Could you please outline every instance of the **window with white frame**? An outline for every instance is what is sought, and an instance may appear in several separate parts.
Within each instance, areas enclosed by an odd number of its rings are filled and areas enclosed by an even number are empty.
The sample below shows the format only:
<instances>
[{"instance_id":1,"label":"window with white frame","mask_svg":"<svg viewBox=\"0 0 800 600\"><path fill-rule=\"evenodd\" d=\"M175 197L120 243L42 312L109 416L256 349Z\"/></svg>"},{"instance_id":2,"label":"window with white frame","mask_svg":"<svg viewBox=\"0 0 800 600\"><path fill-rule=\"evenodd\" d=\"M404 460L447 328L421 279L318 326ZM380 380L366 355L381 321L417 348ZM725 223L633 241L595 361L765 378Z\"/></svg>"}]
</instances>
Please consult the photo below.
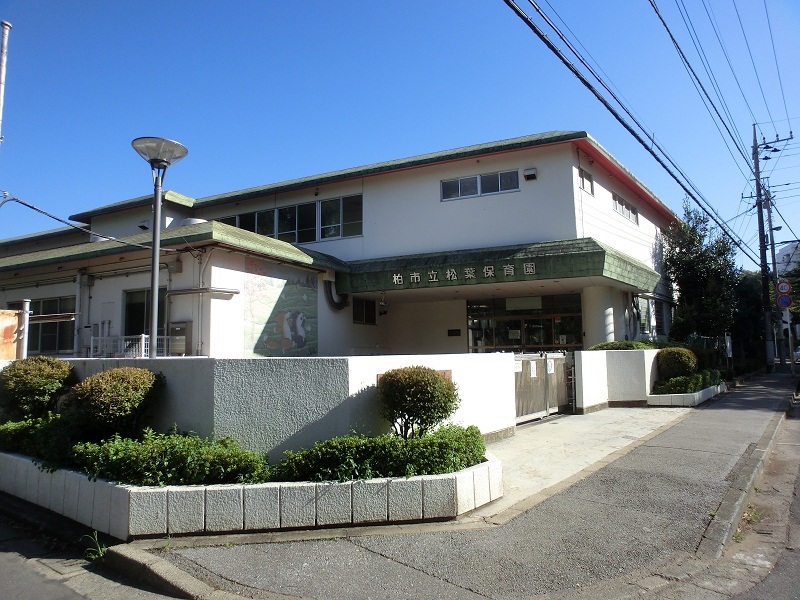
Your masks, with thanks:
<instances>
[{"instance_id":1,"label":"window with white frame","mask_svg":"<svg viewBox=\"0 0 800 600\"><path fill-rule=\"evenodd\" d=\"M636 208L617 194L613 192L612 196L613 198L614 210L632 222L638 224L638 212Z\"/></svg>"},{"instance_id":2,"label":"window with white frame","mask_svg":"<svg viewBox=\"0 0 800 600\"><path fill-rule=\"evenodd\" d=\"M359 194L287 206L256 212L246 213L217 219L218 221L266 236L292 243L305 243L333 239L360 236L363 231L363 197Z\"/></svg>"},{"instance_id":3,"label":"window with white frame","mask_svg":"<svg viewBox=\"0 0 800 600\"><path fill-rule=\"evenodd\" d=\"M519 190L519 175L517 170L470 176L461 178L441 181L441 197L443 201Z\"/></svg>"},{"instance_id":4,"label":"window with white frame","mask_svg":"<svg viewBox=\"0 0 800 600\"><path fill-rule=\"evenodd\" d=\"M594 187L593 176L587 171L581 168L579 171L580 185L581 189L587 192L592 195L594 195Z\"/></svg>"}]
</instances>

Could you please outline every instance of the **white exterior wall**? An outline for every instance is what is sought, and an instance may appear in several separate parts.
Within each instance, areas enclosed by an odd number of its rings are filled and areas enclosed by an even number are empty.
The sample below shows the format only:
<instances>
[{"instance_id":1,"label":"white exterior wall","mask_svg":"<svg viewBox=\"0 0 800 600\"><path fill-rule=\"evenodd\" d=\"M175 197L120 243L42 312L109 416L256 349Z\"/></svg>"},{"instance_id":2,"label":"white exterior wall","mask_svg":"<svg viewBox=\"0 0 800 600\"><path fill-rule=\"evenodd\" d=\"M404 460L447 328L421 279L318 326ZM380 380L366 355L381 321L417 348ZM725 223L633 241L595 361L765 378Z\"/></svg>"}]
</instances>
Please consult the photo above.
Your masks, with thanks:
<instances>
[{"instance_id":1,"label":"white exterior wall","mask_svg":"<svg viewBox=\"0 0 800 600\"><path fill-rule=\"evenodd\" d=\"M152 222L153 216L152 205L148 205L113 213L92 217L91 230L99 234L115 237L138 235L146 233L152 236ZM162 229L175 226L179 226L184 219L192 216L190 208L181 206L170 202L162 202ZM143 230L139 227L140 223L147 226L147 231Z\"/></svg>"},{"instance_id":2,"label":"white exterior wall","mask_svg":"<svg viewBox=\"0 0 800 600\"><path fill-rule=\"evenodd\" d=\"M570 145L540 148L450 162L320 187L316 197L310 189L247 202L229 204L198 211L198 215L207 219L353 194L363 194L363 237L347 238L299 245L347 260L354 260L448 250L520 244L576 238L571 172L573 159ZM521 190L441 202L440 181L514 169L519 171ZM527 168L537 168L536 181L525 181L521 172Z\"/></svg>"},{"instance_id":3,"label":"white exterior wall","mask_svg":"<svg viewBox=\"0 0 800 600\"><path fill-rule=\"evenodd\" d=\"M245 256L237 254L216 251L208 268L210 272L209 285L213 287L239 290L239 294L221 297L209 295L205 304L208 308L208 345L202 354L222 358L241 358L244 354L244 309L247 298L244 293L245 278L244 269Z\"/></svg>"},{"instance_id":4,"label":"white exterior wall","mask_svg":"<svg viewBox=\"0 0 800 600\"><path fill-rule=\"evenodd\" d=\"M594 165L584 163L579 166L590 173L594 180L594 195L580 188L579 171L577 167L573 170L579 237L590 237L600 242L607 244L653 268L660 269L660 252L658 246L659 224L663 224L663 219L645 204L628 188L622 185L618 179L612 177L595 163ZM638 225L614 210L613 191L638 210Z\"/></svg>"},{"instance_id":5,"label":"white exterior wall","mask_svg":"<svg viewBox=\"0 0 800 600\"><path fill-rule=\"evenodd\" d=\"M582 311L584 331L584 349L597 344L615 340L615 323L614 290L608 286L585 287L581 293Z\"/></svg>"},{"instance_id":6,"label":"white exterior wall","mask_svg":"<svg viewBox=\"0 0 800 600\"><path fill-rule=\"evenodd\" d=\"M466 301L452 301L413 303L403 303L390 305L388 314L378 318L380 324L385 321L386 327L381 330L386 341L382 342L381 347L386 353L397 354L441 354L466 353L468 348ZM462 335L450 337L447 332L451 329L458 329Z\"/></svg>"}]
</instances>

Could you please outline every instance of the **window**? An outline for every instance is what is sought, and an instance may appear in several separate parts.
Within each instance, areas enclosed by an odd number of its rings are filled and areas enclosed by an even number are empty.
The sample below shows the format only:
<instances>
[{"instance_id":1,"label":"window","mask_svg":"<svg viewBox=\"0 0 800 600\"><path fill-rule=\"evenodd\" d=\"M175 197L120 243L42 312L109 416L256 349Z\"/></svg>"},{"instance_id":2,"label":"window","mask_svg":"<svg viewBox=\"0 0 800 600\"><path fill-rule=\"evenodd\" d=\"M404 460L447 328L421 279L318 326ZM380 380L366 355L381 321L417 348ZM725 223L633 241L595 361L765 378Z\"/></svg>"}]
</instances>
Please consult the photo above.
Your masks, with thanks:
<instances>
[{"instance_id":1,"label":"window","mask_svg":"<svg viewBox=\"0 0 800 600\"><path fill-rule=\"evenodd\" d=\"M53 355L73 352L75 321L54 321L46 322L29 323L28 352L31 355ZM31 300L30 308L32 315L53 315L75 312L75 296L66 297ZM12 310L22 310L22 301L8 303L8 308Z\"/></svg>"},{"instance_id":2,"label":"window","mask_svg":"<svg viewBox=\"0 0 800 600\"><path fill-rule=\"evenodd\" d=\"M147 290L125 291L124 335L128 336L145 334L149 335L150 327L150 304L151 292L148 288ZM158 312L159 322L157 335L164 335L164 327L166 288L160 288L158 295Z\"/></svg>"},{"instance_id":3,"label":"window","mask_svg":"<svg viewBox=\"0 0 800 600\"><path fill-rule=\"evenodd\" d=\"M613 195L614 210L624 216L624 217L638 225L638 210L628 202L615 193Z\"/></svg>"},{"instance_id":4,"label":"window","mask_svg":"<svg viewBox=\"0 0 800 600\"><path fill-rule=\"evenodd\" d=\"M580 182L580 186L582 190L587 191L589 194L594 195L594 187L593 178L590 173L583 169L579 169Z\"/></svg>"},{"instance_id":5,"label":"window","mask_svg":"<svg viewBox=\"0 0 800 600\"><path fill-rule=\"evenodd\" d=\"M218 221L291 243L304 243L362 235L363 211L363 199L361 194L288 206L262 211L221 218Z\"/></svg>"},{"instance_id":6,"label":"window","mask_svg":"<svg viewBox=\"0 0 800 600\"><path fill-rule=\"evenodd\" d=\"M449 180L441 181L441 200L449 200L519 190L519 183L518 170L472 176Z\"/></svg>"},{"instance_id":7,"label":"window","mask_svg":"<svg viewBox=\"0 0 800 600\"><path fill-rule=\"evenodd\" d=\"M369 300L361 298L352 298L353 316L353 323L362 324L376 324L376 302L373 300Z\"/></svg>"}]
</instances>

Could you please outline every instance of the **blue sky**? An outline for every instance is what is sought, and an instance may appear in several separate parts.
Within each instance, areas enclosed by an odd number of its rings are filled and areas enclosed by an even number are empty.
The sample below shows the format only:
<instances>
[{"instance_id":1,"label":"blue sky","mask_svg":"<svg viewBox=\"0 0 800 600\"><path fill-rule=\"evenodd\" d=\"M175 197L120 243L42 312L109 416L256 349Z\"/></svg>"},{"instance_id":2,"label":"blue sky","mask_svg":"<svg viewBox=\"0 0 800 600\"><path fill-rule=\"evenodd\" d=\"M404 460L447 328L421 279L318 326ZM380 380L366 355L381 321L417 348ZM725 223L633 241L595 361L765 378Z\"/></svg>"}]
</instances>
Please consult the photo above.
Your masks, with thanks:
<instances>
[{"instance_id":1,"label":"blue sky","mask_svg":"<svg viewBox=\"0 0 800 600\"><path fill-rule=\"evenodd\" d=\"M165 187L196 198L349 167L551 130L586 130L680 215L684 192L501 0L442 0L306 2L174 0L103 1L5 0L0 7L0 19L11 22L0 154L0 189L63 218L101 205L152 193L149 169L130 147L130 140L144 135L176 139L188 147L190 155L167 172ZM540 1L541 6L578 40L632 109L720 215L757 252L756 220L749 195L754 192L742 156L733 159L648 0ZM754 119L766 138L785 137L800 118L800 81L796 75L800 54L800 4L792 0L658 0L660 10L707 87L712 89L678 8L686 5L730 114L730 122L749 156ZM800 137L765 167L776 197L778 240L800 238ZM0 208L0 239L62 226L14 202ZM712 14L728 55L727 61L709 24ZM526 0L518 0L520 7L534 14ZM755 269L754 263L742 258L744 268ZM744 95L730 72L729 59Z\"/></svg>"}]
</instances>

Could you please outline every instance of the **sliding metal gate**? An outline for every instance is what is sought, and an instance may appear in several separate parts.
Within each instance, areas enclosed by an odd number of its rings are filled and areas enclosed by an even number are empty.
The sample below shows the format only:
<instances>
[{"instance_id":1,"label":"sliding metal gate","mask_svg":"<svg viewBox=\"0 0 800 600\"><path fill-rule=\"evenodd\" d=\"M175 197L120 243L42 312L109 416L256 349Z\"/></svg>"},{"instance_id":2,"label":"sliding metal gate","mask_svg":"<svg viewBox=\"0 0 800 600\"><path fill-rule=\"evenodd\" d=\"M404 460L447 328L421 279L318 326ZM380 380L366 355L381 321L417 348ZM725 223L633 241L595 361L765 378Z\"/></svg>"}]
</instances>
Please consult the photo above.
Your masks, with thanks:
<instances>
[{"instance_id":1,"label":"sliding metal gate","mask_svg":"<svg viewBox=\"0 0 800 600\"><path fill-rule=\"evenodd\" d=\"M574 400L573 354L553 353L544 354L520 354L515 356L516 421L519 423L547 416L559 412L571 412Z\"/></svg>"}]
</instances>

